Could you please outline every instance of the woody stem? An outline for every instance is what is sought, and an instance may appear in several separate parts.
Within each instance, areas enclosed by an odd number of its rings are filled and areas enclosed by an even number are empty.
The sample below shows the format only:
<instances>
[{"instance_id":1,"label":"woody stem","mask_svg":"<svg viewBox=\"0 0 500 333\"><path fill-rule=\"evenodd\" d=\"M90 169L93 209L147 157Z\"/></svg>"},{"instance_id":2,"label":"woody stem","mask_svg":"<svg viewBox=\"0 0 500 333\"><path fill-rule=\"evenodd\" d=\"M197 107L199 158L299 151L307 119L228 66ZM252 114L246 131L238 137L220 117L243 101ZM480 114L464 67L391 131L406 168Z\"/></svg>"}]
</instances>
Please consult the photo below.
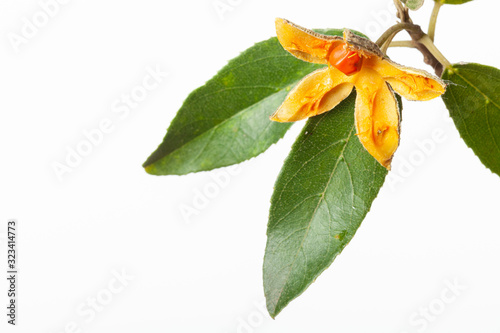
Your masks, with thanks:
<instances>
[{"instance_id":1,"label":"woody stem","mask_svg":"<svg viewBox=\"0 0 500 333\"><path fill-rule=\"evenodd\" d=\"M400 1L401 0L394 0L394 2L398 11L397 16L401 21L391 27L380 36L376 43L384 54L387 49L391 44L392 39L402 30L406 30L411 38L411 45L417 49L423 54L425 63L433 67L436 75L441 76L443 70L451 65L450 63L437 48L434 44L432 38L428 35L424 33L419 25L414 24L409 15L407 8L404 8ZM432 34L434 34L437 16L440 6L435 6L430 22L430 29ZM404 44L400 44L396 46L409 46L409 42L405 42Z\"/></svg>"},{"instance_id":2,"label":"woody stem","mask_svg":"<svg viewBox=\"0 0 500 333\"><path fill-rule=\"evenodd\" d=\"M382 47L386 42L390 42L399 31L405 30L409 31L410 30L414 30L417 26L411 23L398 23L392 26L382 34L376 42L376 44L380 47Z\"/></svg>"},{"instance_id":3,"label":"woody stem","mask_svg":"<svg viewBox=\"0 0 500 333\"><path fill-rule=\"evenodd\" d=\"M415 47L423 54L424 58L424 62L429 65L433 68L437 76L441 76L444 66L449 66L450 64L437 48L427 34L424 33L420 27L421 26L415 25L416 28L411 30L406 29L410 36Z\"/></svg>"},{"instance_id":4,"label":"woody stem","mask_svg":"<svg viewBox=\"0 0 500 333\"><path fill-rule=\"evenodd\" d=\"M407 22L412 23L407 11L401 2L401 0L393 0L396 8L397 10L397 17L401 19L402 22Z\"/></svg>"}]
</instances>

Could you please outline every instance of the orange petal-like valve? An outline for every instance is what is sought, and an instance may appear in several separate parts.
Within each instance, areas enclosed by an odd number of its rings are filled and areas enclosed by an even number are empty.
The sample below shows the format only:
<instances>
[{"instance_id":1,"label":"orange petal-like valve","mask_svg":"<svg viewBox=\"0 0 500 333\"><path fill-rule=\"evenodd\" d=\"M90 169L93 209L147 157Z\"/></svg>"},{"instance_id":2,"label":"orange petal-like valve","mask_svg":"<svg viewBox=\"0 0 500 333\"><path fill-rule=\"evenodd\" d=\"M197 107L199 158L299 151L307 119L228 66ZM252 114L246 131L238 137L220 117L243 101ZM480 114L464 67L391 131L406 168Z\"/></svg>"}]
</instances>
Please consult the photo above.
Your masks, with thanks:
<instances>
[{"instance_id":1,"label":"orange petal-like valve","mask_svg":"<svg viewBox=\"0 0 500 333\"><path fill-rule=\"evenodd\" d=\"M395 63L388 59L383 59L372 57L367 62L367 66L369 66L381 74L383 78L387 81L396 92L408 100L415 100L426 101L437 97L443 94L446 88L446 84L437 77L422 70L403 66Z\"/></svg>"},{"instance_id":2,"label":"orange petal-like valve","mask_svg":"<svg viewBox=\"0 0 500 333\"><path fill-rule=\"evenodd\" d=\"M274 114L269 119L280 122L291 122L300 120L320 114L330 110L338 104L350 94L353 88L353 84L348 81L346 76L334 68L325 67L314 72L304 77L288 95L284 102Z\"/></svg>"},{"instance_id":3,"label":"orange petal-like valve","mask_svg":"<svg viewBox=\"0 0 500 333\"><path fill-rule=\"evenodd\" d=\"M339 44L343 44L343 39L338 36L329 36L320 34L308 29L299 26L285 19L277 18L275 22L277 35L278 39L283 47L285 49L296 57L302 60L314 63L327 64L330 51L333 47Z\"/></svg>"},{"instance_id":4,"label":"orange petal-like valve","mask_svg":"<svg viewBox=\"0 0 500 333\"><path fill-rule=\"evenodd\" d=\"M357 78L355 85L357 95L355 109L355 122L358 138L364 147L380 164L389 169L392 158L399 144L399 128L400 118L398 106L394 94L382 77L375 71L369 68L363 68Z\"/></svg>"}]
</instances>

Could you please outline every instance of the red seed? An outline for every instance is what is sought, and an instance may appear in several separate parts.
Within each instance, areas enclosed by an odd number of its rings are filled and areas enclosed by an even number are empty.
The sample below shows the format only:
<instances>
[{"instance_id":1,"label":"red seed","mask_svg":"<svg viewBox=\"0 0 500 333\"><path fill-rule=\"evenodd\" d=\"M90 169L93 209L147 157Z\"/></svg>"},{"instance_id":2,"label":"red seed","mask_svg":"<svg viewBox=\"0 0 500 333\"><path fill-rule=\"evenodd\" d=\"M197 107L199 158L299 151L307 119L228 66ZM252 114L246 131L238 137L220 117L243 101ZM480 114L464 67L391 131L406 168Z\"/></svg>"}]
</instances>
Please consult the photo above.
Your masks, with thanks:
<instances>
[{"instance_id":1,"label":"red seed","mask_svg":"<svg viewBox=\"0 0 500 333\"><path fill-rule=\"evenodd\" d=\"M345 49L345 44L340 44L334 48L330 54L329 58L329 62L331 65L347 75L351 75L357 73L361 68L362 59L356 51L349 50Z\"/></svg>"}]
</instances>

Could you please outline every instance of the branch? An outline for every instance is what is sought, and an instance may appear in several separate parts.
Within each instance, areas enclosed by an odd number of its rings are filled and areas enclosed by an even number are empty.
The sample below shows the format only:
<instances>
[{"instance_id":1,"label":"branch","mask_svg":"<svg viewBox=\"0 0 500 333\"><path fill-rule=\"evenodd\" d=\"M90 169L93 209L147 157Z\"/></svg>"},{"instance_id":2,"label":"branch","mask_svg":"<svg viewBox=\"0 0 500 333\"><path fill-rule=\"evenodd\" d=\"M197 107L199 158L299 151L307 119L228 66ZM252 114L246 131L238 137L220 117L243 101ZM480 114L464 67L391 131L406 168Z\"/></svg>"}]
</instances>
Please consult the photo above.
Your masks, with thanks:
<instances>
[{"instance_id":1,"label":"branch","mask_svg":"<svg viewBox=\"0 0 500 333\"><path fill-rule=\"evenodd\" d=\"M409 15L408 9L403 6L400 0L393 0L398 12L397 15L401 22L391 27L380 36L376 43L384 53L391 44L392 39L394 38L396 34L403 30L407 31L411 38L411 44L423 54L425 63L431 66L435 70L436 75L440 77L443 72L444 68L450 66L449 62L435 46L431 37L423 32L420 26L413 23ZM435 23L440 6L435 6L430 23L431 27L431 33L434 34ZM403 44L398 44L401 46L409 46L408 41Z\"/></svg>"},{"instance_id":2,"label":"branch","mask_svg":"<svg viewBox=\"0 0 500 333\"><path fill-rule=\"evenodd\" d=\"M424 33L420 27L421 26L414 26L419 28L417 29L407 30L413 42L415 47L423 54L424 58L424 62L432 67L435 71L436 75L440 77L444 69L443 65L429 49L428 46L432 45L434 49L433 51L437 51L442 56L428 36ZM449 65L449 62L445 62ZM444 56L441 58L445 59Z\"/></svg>"},{"instance_id":3,"label":"branch","mask_svg":"<svg viewBox=\"0 0 500 333\"><path fill-rule=\"evenodd\" d=\"M392 26L382 34L376 42L376 44L380 47L385 43L388 41L392 40L397 33L403 30L412 30L416 28L414 27L419 27L411 23L399 23Z\"/></svg>"},{"instance_id":4,"label":"branch","mask_svg":"<svg viewBox=\"0 0 500 333\"><path fill-rule=\"evenodd\" d=\"M401 22L412 23L413 23L409 15L409 9L404 6L403 5L400 0L394 0L394 3L396 7L397 11L397 16L400 20Z\"/></svg>"}]
</instances>

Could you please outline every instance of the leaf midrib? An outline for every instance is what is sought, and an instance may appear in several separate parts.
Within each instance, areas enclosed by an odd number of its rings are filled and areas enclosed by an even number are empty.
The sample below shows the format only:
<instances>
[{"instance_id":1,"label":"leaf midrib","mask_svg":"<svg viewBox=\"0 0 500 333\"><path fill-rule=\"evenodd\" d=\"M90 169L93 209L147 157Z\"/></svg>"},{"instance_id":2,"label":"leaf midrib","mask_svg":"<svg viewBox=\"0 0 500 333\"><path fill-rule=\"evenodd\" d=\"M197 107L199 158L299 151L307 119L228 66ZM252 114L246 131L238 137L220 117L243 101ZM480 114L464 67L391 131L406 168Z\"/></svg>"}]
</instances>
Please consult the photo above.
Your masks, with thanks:
<instances>
[{"instance_id":1,"label":"leaf midrib","mask_svg":"<svg viewBox=\"0 0 500 333\"><path fill-rule=\"evenodd\" d=\"M185 146L191 143L198 138L203 135L210 131L214 131L226 123L240 115L246 111L250 108L256 105L261 103L275 95L296 85L300 80L297 80L291 84L284 87L267 96L259 101L241 110L212 127L200 133L199 134L167 154L148 164L144 165L145 167L153 164L172 154L181 149Z\"/></svg>"},{"instance_id":2,"label":"leaf midrib","mask_svg":"<svg viewBox=\"0 0 500 333\"><path fill-rule=\"evenodd\" d=\"M500 110L500 106L498 105L490 98L477 87L474 85L462 75L461 76L460 71L452 72L457 75L468 84L472 87L487 100L496 107ZM485 103L485 112L484 110L486 120L488 124L488 130L491 137L496 148L500 153L500 147L497 142L495 137L493 134L491 127L489 123L488 109L488 105L489 104ZM474 142L476 141L470 133L466 122L462 113L463 112L458 112L470 140ZM454 100L456 106L460 109L462 109L459 104L452 89L450 94L451 94ZM476 72L482 75L485 74L469 68L464 68L468 71Z\"/></svg>"},{"instance_id":3,"label":"leaf midrib","mask_svg":"<svg viewBox=\"0 0 500 333\"><path fill-rule=\"evenodd\" d=\"M288 283L289 277L292 271L301 250L310 230L312 222L321 203L324 199L325 193L328 188L340 162L344 157L344 153L347 146L352 136L355 127L353 125L346 140L343 148L331 173L328 182L327 182L316 207L315 208L308 223L308 225L306 229L306 233L303 238L301 243L295 255L282 288L281 289L278 296L277 301L275 305L275 311L278 305L281 298L283 292Z\"/></svg>"},{"instance_id":4,"label":"leaf midrib","mask_svg":"<svg viewBox=\"0 0 500 333\"><path fill-rule=\"evenodd\" d=\"M453 71L453 73L457 75L461 78L468 84L472 87L478 92L487 100L494 105L499 109L500 109L500 105L499 105L491 98L482 91L468 80L462 75L460 74L460 71L461 70ZM466 71L470 71L478 73L475 71L469 68L465 68ZM481 74L484 74L482 73L478 72ZM456 68L459 69L461 68Z\"/></svg>"}]
</instances>

